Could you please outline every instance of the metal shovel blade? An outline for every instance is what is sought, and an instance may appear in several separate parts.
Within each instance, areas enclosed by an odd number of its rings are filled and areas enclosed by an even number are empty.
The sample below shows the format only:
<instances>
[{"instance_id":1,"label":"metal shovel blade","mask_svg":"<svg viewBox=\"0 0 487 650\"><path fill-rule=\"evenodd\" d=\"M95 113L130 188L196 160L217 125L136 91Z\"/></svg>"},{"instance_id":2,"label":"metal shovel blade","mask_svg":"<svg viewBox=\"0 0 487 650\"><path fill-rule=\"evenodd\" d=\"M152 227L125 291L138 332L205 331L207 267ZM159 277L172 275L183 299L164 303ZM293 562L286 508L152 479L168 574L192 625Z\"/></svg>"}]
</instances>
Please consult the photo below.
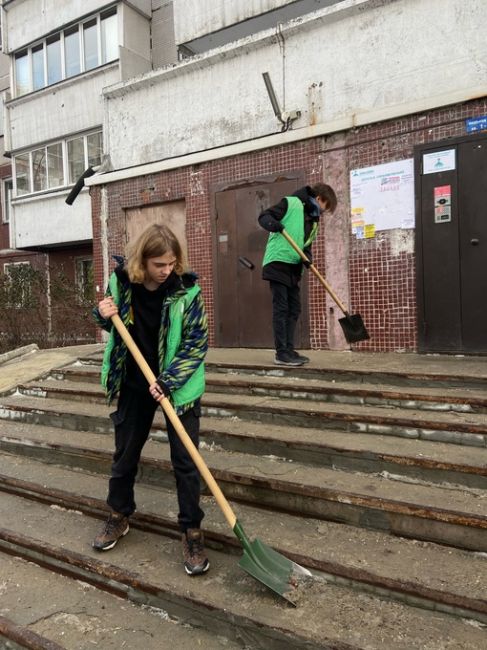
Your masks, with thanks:
<instances>
[{"instance_id":1,"label":"metal shovel blade","mask_svg":"<svg viewBox=\"0 0 487 650\"><path fill-rule=\"evenodd\" d=\"M348 343L353 343L370 339L370 336L363 322L362 317L358 314L347 314L342 318L338 319Z\"/></svg>"},{"instance_id":2,"label":"metal shovel blade","mask_svg":"<svg viewBox=\"0 0 487 650\"><path fill-rule=\"evenodd\" d=\"M251 542L245 534L238 521L237 521L233 530L243 546L243 555L239 563L240 567L256 579L292 604L296 605L295 598L297 589L301 581L312 577L311 572L277 552L257 538Z\"/></svg>"}]
</instances>

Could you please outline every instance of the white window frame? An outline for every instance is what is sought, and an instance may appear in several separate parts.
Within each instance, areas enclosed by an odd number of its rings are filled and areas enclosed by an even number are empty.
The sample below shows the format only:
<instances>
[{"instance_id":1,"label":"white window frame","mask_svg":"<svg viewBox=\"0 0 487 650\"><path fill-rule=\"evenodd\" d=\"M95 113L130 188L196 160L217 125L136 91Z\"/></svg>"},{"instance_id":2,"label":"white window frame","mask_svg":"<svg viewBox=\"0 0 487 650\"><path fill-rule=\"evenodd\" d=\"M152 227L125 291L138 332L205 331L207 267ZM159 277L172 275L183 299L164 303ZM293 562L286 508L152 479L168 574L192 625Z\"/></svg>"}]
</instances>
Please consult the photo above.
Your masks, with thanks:
<instances>
[{"instance_id":1,"label":"white window frame","mask_svg":"<svg viewBox=\"0 0 487 650\"><path fill-rule=\"evenodd\" d=\"M19 152L17 155L28 155L29 159L29 168L30 184L29 191L18 196L17 189L16 155L14 155L12 160L13 174L13 199L22 199L32 195L37 195L50 192L55 192L67 187L73 186L78 179L75 179L69 182L68 148L67 141L83 138L84 156L84 170L88 169L88 147L87 140L88 136L101 133L102 145L103 148L103 133L101 128L88 132L72 136L68 138L47 143L41 146L37 146L31 150ZM47 161L47 147L57 144L61 144L63 160L63 184L55 187L49 187L49 171ZM33 163L32 156L33 152L41 149L45 149L46 171L46 188L34 191L33 188Z\"/></svg>"},{"instance_id":2,"label":"white window frame","mask_svg":"<svg viewBox=\"0 0 487 650\"><path fill-rule=\"evenodd\" d=\"M84 278L80 276L79 269L81 264L87 262L91 264L93 270L93 257L81 256L75 258L75 282L78 292L78 297L80 301L84 296Z\"/></svg>"},{"instance_id":3,"label":"white window frame","mask_svg":"<svg viewBox=\"0 0 487 650\"><path fill-rule=\"evenodd\" d=\"M85 74L84 47L84 32L83 25L86 23L96 19L97 40L97 65L87 71L90 72L100 66L109 64L102 63L102 54L101 49L102 45L101 34L101 16L115 9L115 15L119 15L118 5L115 4L78 22L64 27L63 29L51 34L45 38L36 41L27 47L23 47L19 51L12 54L14 64L12 77L13 81L12 86L15 97L20 97L30 93L42 90L42 88L33 90L33 82L32 49L42 44L44 57L44 77L45 83L44 88L45 88L73 77L66 77L66 68L64 38L64 31L77 25L80 35L79 41L80 51L80 72L77 74ZM61 58L61 79L51 84L48 83L47 57L47 39L59 34L60 38ZM29 76L29 89L26 93L18 94L17 89L16 68L15 61L18 54L25 51L27 52L27 60ZM119 37L118 24L117 25L117 37ZM114 59L110 64L118 59Z\"/></svg>"}]
</instances>

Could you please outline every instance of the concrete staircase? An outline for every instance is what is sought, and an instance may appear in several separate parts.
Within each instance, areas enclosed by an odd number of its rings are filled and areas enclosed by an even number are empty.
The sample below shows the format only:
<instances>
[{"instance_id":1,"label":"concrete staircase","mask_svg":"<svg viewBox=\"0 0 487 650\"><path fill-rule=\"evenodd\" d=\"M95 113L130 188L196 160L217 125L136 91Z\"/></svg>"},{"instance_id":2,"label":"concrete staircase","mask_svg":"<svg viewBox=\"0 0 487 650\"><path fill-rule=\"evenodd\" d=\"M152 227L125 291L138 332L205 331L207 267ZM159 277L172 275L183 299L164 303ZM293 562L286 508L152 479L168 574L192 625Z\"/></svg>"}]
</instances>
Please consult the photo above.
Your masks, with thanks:
<instances>
[{"instance_id":1,"label":"concrete staircase","mask_svg":"<svg viewBox=\"0 0 487 650\"><path fill-rule=\"evenodd\" d=\"M49 648L192 648L281 648L477 650L486 644L487 510L487 377L476 372L441 371L427 364L420 370L299 367L278 369L266 363L209 362L203 407L201 452L248 534L259 538L313 572L315 580L299 592L295 609L238 568L239 544L209 493L203 497L204 523L212 570L206 576L190 579L182 572L180 543L176 523L177 506L162 414L158 414L142 460L136 493L138 506L130 533L110 553L96 554L89 545L106 513L105 499L113 442L108 409L99 386L99 352L24 382L0 396L0 648L3 635L8 647Z\"/></svg>"}]
</instances>

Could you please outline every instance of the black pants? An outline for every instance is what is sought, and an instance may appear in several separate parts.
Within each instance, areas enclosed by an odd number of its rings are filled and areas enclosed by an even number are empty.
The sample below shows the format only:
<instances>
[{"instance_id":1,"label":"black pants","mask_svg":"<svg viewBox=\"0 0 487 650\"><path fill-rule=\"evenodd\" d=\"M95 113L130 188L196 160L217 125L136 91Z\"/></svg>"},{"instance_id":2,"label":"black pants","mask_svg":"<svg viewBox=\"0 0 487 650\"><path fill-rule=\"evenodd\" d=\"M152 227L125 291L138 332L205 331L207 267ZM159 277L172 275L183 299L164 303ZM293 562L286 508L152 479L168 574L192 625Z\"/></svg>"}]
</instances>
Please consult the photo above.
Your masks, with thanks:
<instances>
[{"instance_id":1,"label":"black pants","mask_svg":"<svg viewBox=\"0 0 487 650\"><path fill-rule=\"evenodd\" d=\"M273 315L272 319L275 347L277 354L294 350L294 337L297 321L301 311L300 294L299 284L289 287L279 282L269 281L272 298Z\"/></svg>"},{"instance_id":2,"label":"black pants","mask_svg":"<svg viewBox=\"0 0 487 650\"><path fill-rule=\"evenodd\" d=\"M148 391L142 392L123 386L119 397L117 409L111 416L115 429L115 445L107 503L114 511L129 516L135 511L134 485L142 449L148 437L158 405ZM200 495L200 477L199 472L171 424L166 417L166 424L170 447L171 460L175 475L179 508L178 522L183 533L187 528L199 528L204 515L199 505ZM199 420L200 410L198 405L180 416L180 420L197 448L199 440Z\"/></svg>"}]
</instances>

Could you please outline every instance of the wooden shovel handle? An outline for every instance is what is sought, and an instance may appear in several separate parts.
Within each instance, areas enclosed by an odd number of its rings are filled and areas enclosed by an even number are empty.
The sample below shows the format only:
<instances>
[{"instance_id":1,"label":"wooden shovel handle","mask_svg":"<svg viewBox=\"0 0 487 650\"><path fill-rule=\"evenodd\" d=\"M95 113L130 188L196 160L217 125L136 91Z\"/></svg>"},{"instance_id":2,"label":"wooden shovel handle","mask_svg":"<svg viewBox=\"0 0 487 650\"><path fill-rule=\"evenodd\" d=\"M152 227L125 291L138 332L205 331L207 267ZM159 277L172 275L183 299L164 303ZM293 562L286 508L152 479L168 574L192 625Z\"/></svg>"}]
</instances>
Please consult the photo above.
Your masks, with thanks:
<instances>
[{"instance_id":1,"label":"wooden shovel handle","mask_svg":"<svg viewBox=\"0 0 487 650\"><path fill-rule=\"evenodd\" d=\"M186 449L190 455L217 502L230 526L233 530L237 520L236 517L227 500L213 477L199 452L186 431L174 409L167 397L161 396L159 403L165 412ZM149 384L155 383L156 378L118 314L111 317L113 323Z\"/></svg>"},{"instance_id":2,"label":"wooden shovel handle","mask_svg":"<svg viewBox=\"0 0 487 650\"><path fill-rule=\"evenodd\" d=\"M311 263L310 263L308 258L291 237L284 229L281 233L289 243L300 256L302 260L308 263L310 269L318 279L344 314L344 315L348 316L348 311L346 307L340 300L335 293L324 277L320 273L316 267Z\"/></svg>"}]
</instances>

